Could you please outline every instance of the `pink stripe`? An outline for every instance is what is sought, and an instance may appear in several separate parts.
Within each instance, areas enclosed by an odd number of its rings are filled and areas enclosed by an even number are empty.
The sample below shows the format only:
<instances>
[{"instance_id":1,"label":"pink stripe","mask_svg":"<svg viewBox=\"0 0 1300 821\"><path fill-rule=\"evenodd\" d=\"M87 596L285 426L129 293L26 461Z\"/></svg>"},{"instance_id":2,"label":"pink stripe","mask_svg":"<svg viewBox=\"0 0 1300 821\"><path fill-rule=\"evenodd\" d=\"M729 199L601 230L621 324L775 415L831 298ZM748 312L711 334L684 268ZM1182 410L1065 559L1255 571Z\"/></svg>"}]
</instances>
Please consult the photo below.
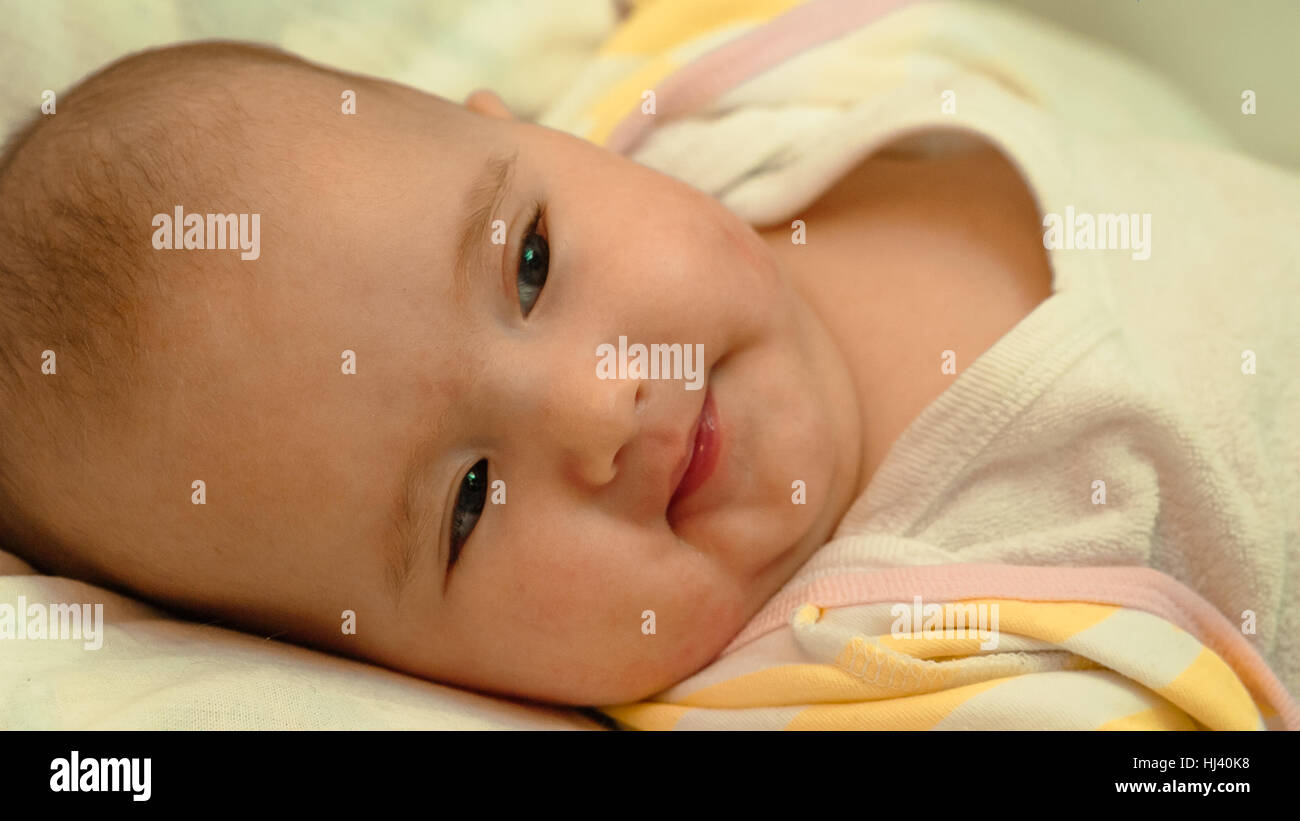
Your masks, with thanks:
<instances>
[{"instance_id":1,"label":"pink stripe","mask_svg":"<svg viewBox=\"0 0 1300 821\"><path fill-rule=\"evenodd\" d=\"M657 113L654 117L641 114L639 100L613 130L604 146L620 155L633 151L654 126L695 110L711 99L766 69L805 50L844 35L890 12L914 2L910 0L810 0L701 56L668 77L655 90Z\"/></svg>"},{"instance_id":2,"label":"pink stripe","mask_svg":"<svg viewBox=\"0 0 1300 821\"><path fill-rule=\"evenodd\" d=\"M1069 601L1117 605L1149 612L1186 630L1225 660L1257 697L1263 697L1279 714L1287 730L1300 729L1300 708L1269 666L1236 626L1206 600L1168 575L1146 567L1056 568L996 565L962 564L845 572L815 580L773 598L722 652L722 656L789 623L791 611L808 601L825 608L884 602L909 601L919 593L935 602L977 598L1003 598L1030 601Z\"/></svg>"}]
</instances>

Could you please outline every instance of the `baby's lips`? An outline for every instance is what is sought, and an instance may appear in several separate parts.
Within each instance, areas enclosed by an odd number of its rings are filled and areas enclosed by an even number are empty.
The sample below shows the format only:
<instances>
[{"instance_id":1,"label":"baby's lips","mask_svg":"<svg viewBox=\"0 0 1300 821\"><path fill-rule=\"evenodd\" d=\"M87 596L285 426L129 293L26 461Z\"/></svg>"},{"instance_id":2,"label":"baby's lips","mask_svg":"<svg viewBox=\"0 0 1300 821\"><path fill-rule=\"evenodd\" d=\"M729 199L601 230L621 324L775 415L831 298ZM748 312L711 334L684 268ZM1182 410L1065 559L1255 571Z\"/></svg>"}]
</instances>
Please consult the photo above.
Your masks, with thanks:
<instances>
[{"instance_id":1,"label":"baby's lips","mask_svg":"<svg viewBox=\"0 0 1300 821\"><path fill-rule=\"evenodd\" d=\"M691 443L691 455L689 464L669 504L668 517L671 525L680 518L681 509L713 475L718 462L721 445L721 436L718 421L718 414L712 391L706 389L705 397L699 416L693 429L695 433Z\"/></svg>"}]
</instances>

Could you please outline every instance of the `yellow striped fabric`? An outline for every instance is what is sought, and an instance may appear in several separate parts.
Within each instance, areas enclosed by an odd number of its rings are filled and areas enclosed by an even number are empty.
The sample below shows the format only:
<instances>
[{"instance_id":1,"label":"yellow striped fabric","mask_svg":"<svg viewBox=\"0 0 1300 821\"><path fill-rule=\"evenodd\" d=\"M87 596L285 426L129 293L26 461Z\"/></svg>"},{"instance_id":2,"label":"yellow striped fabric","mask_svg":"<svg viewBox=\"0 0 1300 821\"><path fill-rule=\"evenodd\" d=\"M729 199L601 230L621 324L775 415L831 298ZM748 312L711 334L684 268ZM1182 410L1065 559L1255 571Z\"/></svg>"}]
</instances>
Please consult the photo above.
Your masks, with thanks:
<instances>
[{"instance_id":1,"label":"yellow striped fabric","mask_svg":"<svg viewBox=\"0 0 1300 821\"><path fill-rule=\"evenodd\" d=\"M935 616L919 626L900 617L914 607L910 601L823 609L808 603L795 610L785 630L793 632L798 654L790 653L791 642L769 635L723 658L733 674L720 677L709 668L647 702L603 708L605 713L630 729L1170 729L1265 730L1265 714L1231 667L1189 633L1150 613L1122 607L1080 603L979 599L937 603Z\"/></svg>"},{"instance_id":2,"label":"yellow striped fabric","mask_svg":"<svg viewBox=\"0 0 1300 821\"><path fill-rule=\"evenodd\" d=\"M582 137L603 146L618 123L642 102L645 94L689 62L799 4L802 0L653 0L636 4L629 16L599 49L588 67L584 86L574 91L576 99L543 117L541 123Z\"/></svg>"}]
</instances>

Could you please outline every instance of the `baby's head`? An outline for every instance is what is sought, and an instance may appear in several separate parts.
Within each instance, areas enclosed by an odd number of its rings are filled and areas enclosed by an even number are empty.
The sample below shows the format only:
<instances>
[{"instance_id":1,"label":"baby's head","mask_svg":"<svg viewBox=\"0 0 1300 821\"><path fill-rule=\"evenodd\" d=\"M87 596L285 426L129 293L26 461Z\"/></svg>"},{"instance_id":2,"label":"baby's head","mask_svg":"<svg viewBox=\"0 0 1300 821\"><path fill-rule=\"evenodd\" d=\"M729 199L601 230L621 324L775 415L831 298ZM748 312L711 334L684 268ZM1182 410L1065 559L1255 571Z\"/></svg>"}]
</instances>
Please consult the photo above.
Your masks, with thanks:
<instances>
[{"instance_id":1,"label":"baby's head","mask_svg":"<svg viewBox=\"0 0 1300 821\"><path fill-rule=\"evenodd\" d=\"M580 139L511 117L493 94L473 94L464 106L392 83L334 72L277 52L232 44L199 44L134 55L88 78L13 140L0 168L0 525L6 546L42 569L113 586L188 614L355 656L434 680L509 695L577 705L631 701L673 684L706 664L831 533L857 488L861 436L857 404L842 354L755 232L708 195ZM620 341L702 351L698 391L684 378L628 378L599 369ZM176 235L211 244L215 220L166 228L178 205L184 214L258 214L258 252L172 248ZM678 489L705 401L717 409L716 467L701 485ZM355 633L345 632L344 610L355 613Z\"/></svg>"}]
</instances>

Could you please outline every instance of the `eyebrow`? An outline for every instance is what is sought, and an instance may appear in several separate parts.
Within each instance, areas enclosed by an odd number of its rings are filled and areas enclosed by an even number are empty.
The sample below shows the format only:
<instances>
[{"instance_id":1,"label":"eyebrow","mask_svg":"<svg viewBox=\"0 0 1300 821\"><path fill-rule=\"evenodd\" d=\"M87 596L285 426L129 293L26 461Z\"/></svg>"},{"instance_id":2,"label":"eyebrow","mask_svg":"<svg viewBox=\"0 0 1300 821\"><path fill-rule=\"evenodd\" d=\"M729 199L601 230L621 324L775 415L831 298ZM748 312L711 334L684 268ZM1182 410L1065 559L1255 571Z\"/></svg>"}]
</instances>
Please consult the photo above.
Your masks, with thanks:
<instances>
[{"instance_id":1,"label":"eyebrow","mask_svg":"<svg viewBox=\"0 0 1300 821\"><path fill-rule=\"evenodd\" d=\"M457 302L462 302L467 288L471 272L482 264L488 243L487 238L493 217L509 190L515 168L518 150L508 154L500 153L489 156L476 181L470 188L463 201L463 209L466 215L461 228L454 271L455 295Z\"/></svg>"},{"instance_id":2,"label":"eyebrow","mask_svg":"<svg viewBox=\"0 0 1300 821\"><path fill-rule=\"evenodd\" d=\"M441 544L436 527L438 519L434 514L434 491L431 480L432 459L426 444L416 449L408 460L393 524L394 538L389 541L386 551L388 560L387 581L395 604L400 602L402 593L409 582L422 545L438 544L439 565L441 565Z\"/></svg>"}]
</instances>

